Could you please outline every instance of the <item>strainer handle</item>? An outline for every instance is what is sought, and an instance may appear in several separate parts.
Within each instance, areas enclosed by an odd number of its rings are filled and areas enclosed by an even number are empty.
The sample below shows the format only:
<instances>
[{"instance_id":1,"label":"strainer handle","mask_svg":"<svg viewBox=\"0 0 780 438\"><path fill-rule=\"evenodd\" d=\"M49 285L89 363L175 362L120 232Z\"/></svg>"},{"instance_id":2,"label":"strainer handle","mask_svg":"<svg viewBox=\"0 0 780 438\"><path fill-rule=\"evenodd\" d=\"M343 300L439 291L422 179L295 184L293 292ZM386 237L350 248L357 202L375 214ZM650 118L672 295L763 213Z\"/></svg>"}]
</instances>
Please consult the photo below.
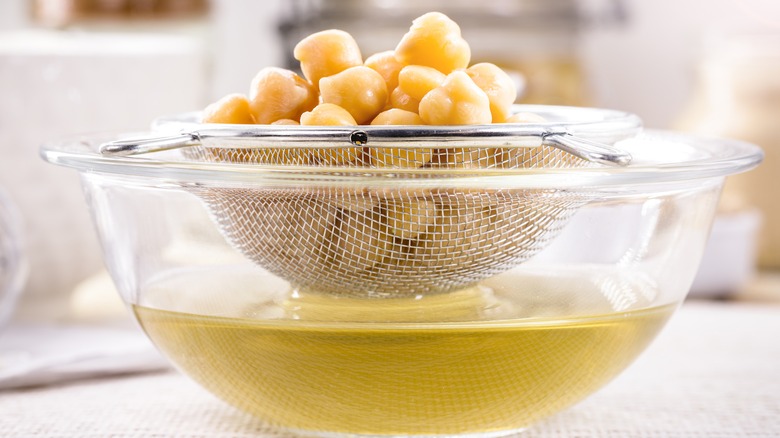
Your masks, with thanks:
<instances>
[{"instance_id":1,"label":"strainer handle","mask_svg":"<svg viewBox=\"0 0 780 438\"><path fill-rule=\"evenodd\" d=\"M160 137L138 138L111 141L100 145L99 152L104 155L117 156L125 156L136 155L169 150L199 144L197 137L189 133L179 133L179 134Z\"/></svg>"},{"instance_id":2,"label":"strainer handle","mask_svg":"<svg viewBox=\"0 0 780 438\"><path fill-rule=\"evenodd\" d=\"M543 137L543 144L554 147L588 161L603 164L625 166L629 164L632 158L629 153L608 145L579 137L566 133L554 133Z\"/></svg>"}]
</instances>

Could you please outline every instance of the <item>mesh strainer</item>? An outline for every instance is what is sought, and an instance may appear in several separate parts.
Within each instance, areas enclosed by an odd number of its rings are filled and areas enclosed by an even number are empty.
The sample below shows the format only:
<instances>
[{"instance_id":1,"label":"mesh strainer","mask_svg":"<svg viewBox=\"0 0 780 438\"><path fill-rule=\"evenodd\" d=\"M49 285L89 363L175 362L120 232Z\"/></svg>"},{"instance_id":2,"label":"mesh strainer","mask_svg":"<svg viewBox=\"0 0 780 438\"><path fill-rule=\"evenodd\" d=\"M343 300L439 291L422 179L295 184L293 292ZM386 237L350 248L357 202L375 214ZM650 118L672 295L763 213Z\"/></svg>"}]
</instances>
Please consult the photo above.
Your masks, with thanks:
<instances>
[{"instance_id":1,"label":"mesh strainer","mask_svg":"<svg viewBox=\"0 0 780 438\"><path fill-rule=\"evenodd\" d=\"M257 167L295 173L300 180L315 179L323 183L256 185L236 184L206 185L189 187L204 201L227 240L248 258L303 290L343 295L392 297L457 290L517 266L545 247L577 209L595 197L584 190L506 189L499 187L466 188L439 184L441 175L500 175L508 169L562 168L627 164L631 157L613 146L616 141L635 135L641 124L634 115L600 110L546 107L517 107L546 117L550 123L436 127L428 126L284 127L261 125L206 125L194 123L195 114L158 122L159 128L178 131L169 137L118 141L102 145L102 154L131 155L181 148L185 159ZM397 181L391 185L360 183L369 175ZM506 177L523 177L514 171Z\"/></svg>"}]
</instances>

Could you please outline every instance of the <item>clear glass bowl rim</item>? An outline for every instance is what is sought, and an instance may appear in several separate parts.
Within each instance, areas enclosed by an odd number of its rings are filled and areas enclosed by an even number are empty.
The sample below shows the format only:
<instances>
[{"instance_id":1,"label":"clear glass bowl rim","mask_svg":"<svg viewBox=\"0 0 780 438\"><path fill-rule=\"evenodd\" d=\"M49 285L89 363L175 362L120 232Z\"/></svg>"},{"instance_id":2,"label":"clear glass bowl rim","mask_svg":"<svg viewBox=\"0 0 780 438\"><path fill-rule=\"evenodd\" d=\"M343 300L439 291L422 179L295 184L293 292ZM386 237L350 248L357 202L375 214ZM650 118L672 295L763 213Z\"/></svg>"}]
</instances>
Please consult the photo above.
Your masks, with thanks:
<instances>
[{"instance_id":1,"label":"clear glass bowl rim","mask_svg":"<svg viewBox=\"0 0 780 438\"><path fill-rule=\"evenodd\" d=\"M764 159L760 147L738 140L701 137L678 133L652 130L641 133L641 120L633 114L604 109L526 105L516 105L514 111L526 111L544 115L563 114L566 119L536 124L508 124L498 128L506 132L516 128L519 134L536 130L563 130L579 137L611 144L629 138L646 141L684 143L697 153L685 160L652 162L609 167L485 169L452 168L440 169L414 169L269 165L200 162L171 159L164 153L122 157L100 155L95 144L128 136L116 133L88 135L46 143L40 148L43 158L52 163L75 168L81 171L210 184L230 183L303 185L341 184L385 187L398 185L425 186L562 188L603 187L681 182L729 175L746 171L758 165ZM128 134L138 136L149 136L219 126L195 123L197 113L185 113L180 115L157 119L153 125L152 132ZM479 144L480 130L495 129L496 125L480 125L467 128L474 133L475 144ZM278 130L279 126L247 125L247 129L261 131L265 129ZM453 126L443 127L425 126L426 131L453 130ZM246 125L227 125L235 129ZM370 131L370 125L359 127Z\"/></svg>"},{"instance_id":2,"label":"clear glass bowl rim","mask_svg":"<svg viewBox=\"0 0 780 438\"><path fill-rule=\"evenodd\" d=\"M0 329L11 317L28 273L28 264L24 255L22 221L18 210L6 192L0 187L0 252L5 252L6 263L5 267L0 265L0 300Z\"/></svg>"}]
</instances>

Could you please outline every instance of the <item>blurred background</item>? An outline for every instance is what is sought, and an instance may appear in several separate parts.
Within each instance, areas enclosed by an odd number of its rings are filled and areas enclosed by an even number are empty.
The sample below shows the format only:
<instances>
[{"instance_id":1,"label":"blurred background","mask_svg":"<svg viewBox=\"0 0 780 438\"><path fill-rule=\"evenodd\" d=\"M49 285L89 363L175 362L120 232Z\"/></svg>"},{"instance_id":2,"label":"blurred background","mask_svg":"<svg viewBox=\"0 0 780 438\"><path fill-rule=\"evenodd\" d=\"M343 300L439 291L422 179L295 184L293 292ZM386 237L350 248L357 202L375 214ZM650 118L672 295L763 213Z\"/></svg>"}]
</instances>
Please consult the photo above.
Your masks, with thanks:
<instances>
[{"instance_id":1,"label":"blurred background","mask_svg":"<svg viewBox=\"0 0 780 438\"><path fill-rule=\"evenodd\" d=\"M410 25L411 19L431 9L445 12L460 24L465 38L472 44L473 61L493 61L511 72L522 89L518 102L608 107L638 113L648 128L674 129L743 139L762 145L768 157L760 169L729 182L703 266L691 295L701 297L780 301L780 197L774 192L780 185L780 3L775 0L489 0L359 0L284 1L225 0L5 0L0 3L0 248L0 295L9 316L14 294L20 296L14 315L19 320L88 321L118 318L124 311L103 270L100 253L75 172L43 163L37 155L40 144L82 132L144 130L156 116L202 108L226 93L247 92L250 80L261 67L276 65L297 68L291 60L292 47L303 35L329 28L341 28L354 34L365 56L393 48Z\"/></svg>"}]
</instances>

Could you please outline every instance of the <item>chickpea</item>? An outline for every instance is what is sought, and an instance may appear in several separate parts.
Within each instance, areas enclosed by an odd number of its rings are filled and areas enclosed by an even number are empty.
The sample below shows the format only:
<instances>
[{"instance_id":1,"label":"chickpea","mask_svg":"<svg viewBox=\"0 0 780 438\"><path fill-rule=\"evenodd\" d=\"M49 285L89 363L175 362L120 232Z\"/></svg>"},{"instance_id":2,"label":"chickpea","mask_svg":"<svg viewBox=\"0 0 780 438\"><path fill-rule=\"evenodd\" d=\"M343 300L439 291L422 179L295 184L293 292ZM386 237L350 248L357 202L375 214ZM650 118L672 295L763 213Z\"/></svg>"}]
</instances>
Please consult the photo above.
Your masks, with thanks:
<instances>
[{"instance_id":1,"label":"chickpea","mask_svg":"<svg viewBox=\"0 0 780 438\"><path fill-rule=\"evenodd\" d=\"M426 124L435 125L454 125L487 124L491 123L490 102L484 91L480 89L464 71L457 71L448 75L443 84L426 94L420 102L419 109L419 115Z\"/></svg>"},{"instance_id":2,"label":"chickpea","mask_svg":"<svg viewBox=\"0 0 780 438\"><path fill-rule=\"evenodd\" d=\"M461 206L466 205L467 201L455 198L446 197L437 199L438 203L435 220L428 228L426 233L419 243L416 254L432 262L438 267L442 263L449 263L453 260L457 260L461 263L468 263L470 254L465 252L468 247L462 240L467 239L477 239L472 230L469 226L473 217Z\"/></svg>"},{"instance_id":3,"label":"chickpea","mask_svg":"<svg viewBox=\"0 0 780 438\"><path fill-rule=\"evenodd\" d=\"M246 124L254 124L255 120L251 111L249 101L244 95L238 94L231 94L224 97L216 102L209 105L203 112L202 121L206 123Z\"/></svg>"},{"instance_id":4,"label":"chickpea","mask_svg":"<svg viewBox=\"0 0 780 438\"><path fill-rule=\"evenodd\" d=\"M280 119L271 123L271 125L301 125L298 121L290 119Z\"/></svg>"},{"instance_id":5,"label":"chickpea","mask_svg":"<svg viewBox=\"0 0 780 438\"><path fill-rule=\"evenodd\" d=\"M434 68L416 65L405 66L399 73L398 80L398 85L402 91L419 102L427 93L441 85L445 80L447 76Z\"/></svg>"},{"instance_id":6,"label":"chickpea","mask_svg":"<svg viewBox=\"0 0 780 438\"><path fill-rule=\"evenodd\" d=\"M370 146L369 150L372 164L379 167L415 168L421 166L430 161L432 153L432 149L375 148ZM371 123L371 125L420 125L424 124L421 118L415 113L399 109L390 109L379 114Z\"/></svg>"},{"instance_id":7,"label":"chickpea","mask_svg":"<svg viewBox=\"0 0 780 438\"><path fill-rule=\"evenodd\" d=\"M302 114L300 124L314 126L342 126L357 125L356 121L348 111L337 105L329 103L322 103L310 111Z\"/></svg>"},{"instance_id":8,"label":"chickpea","mask_svg":"<svg viewBox=\"0 0 780 438\"><path fill-rule=\"evenodd\" d=\"M456 246L462 250L468 248L470 243L476 243L480 238L473 233L484 232L485 225L482 220L475 206L484 203L485 199L475 198L465 193L450 193L449 196L443 197L437 212L437 219L432 231L440 239L449 241L443 243Z\"/></svg>"},{"instance_id":9,"label":"chickpea","mask_svg":"<svg viewBox=\"0 0 780 438\"><path fill-rule=\"evenodd\" d=\"M204 191L203 195L210 205L232 218L226 232L230 236L254 236L250 239L242 240L242 251L257 255L270 262L271 266L279 266L278 264L298 263L302 260L318 260L317 263L323 263L325 259L324 251L326 234L332 222L324 219L336 216L334 209L313 199L296 195L285 189L270 189L275 195L248 196L246 189L234 187L223 187ZM285 245L304 228L310 233L306 239L297 239L296 245ZM269 218L273 218L273 229L277 234L270 232Z\"/></svg>"},{"instance_id":10,"label":"chickpea","mask_svg":"<svg viewBox=\"0 0 780 438\"><path fill-rule=\"evenodd\" d=\"M422 99L419 106L420 116L427 124L436 125L450 125L489 124L492 119L489 100L487 96L471 79L464 71L456 71L447 76L443 84L430 92ZM432 162L437 165L444 166L469 167L484 167L493 165L495 160L491 151L485 148L458 148L437 150L432 157Z\"/></svg>"},{"instance_id":11,"label":"chickpea","mask_svg":"<svg viewBox=\"0 0 780 438\"><path fill-rule=\"evenodd\" d=\"M382 260L393 244L382 224L380 215L374 210L369 210L363 212L345 211L332 237L331 243L327 244L326 248L330 249L333 264L335 269L343 269L347 267L350 271L357 270L367 271Z\"/></svg>"},{"instance_id":12,"label":"chickpea","mask_svg":"<svg viewBox=\"0 0 780 438\"><path fill-rule=\"evenodd\" d=\"M395 108L384 111L377 115L371 123L371 125L420 125L424 124L419 115L413 112Z\"/></svg>"},{"instance_id":13,"label":"chickpea","mask_svg":"<svg viewBox=\"0 0 780 438\"><path fill-rule=\"evenodd\" d=\"M419 199L408 200L392 202L386 206L385 217L387 224L388 232L397 237L404 239L415 239L421 234L426 232L428 226L433 224L436 219L436 205L432 200Z\"/></svg>"},{"instance_id":14,"label":"chickpea","mask_svg":"<svg viewBox=\"0 0 780 438\"><path fill-rule=\"evenodd\" d=\"M338 105L327 103L322 103L309 112L301 114L301 125L316 126L346 126L357 125L356 121L348 111ZM362 156L362 152L361 148L353 147L345 147L334 149L319 149L314 152L314 156L320 163L328 165L335 165L352 163L358 161Z\"/></svg>"},{"instance_id":15,"label":"chickpea","mask_svg":"<svg viewBox=\"0 0 780 438\"><path fill-rule=\"evenodd\" d=\"M392 92L390 96L390 107L393 108L405 110L411 112L417 113L419 106L419 100L413 98L409 95L404 92L400 87L396 87Z\"/></svg>"},{"instance_id":16,"label":"chickpea","mask_svg":"<svg viewBox=\"0 0 780 438\"><path fill-rule=\"evenodd\" d=\"M446 75L457 69L465 69L469 64L471 53L468 43L462 38L459 26L447 16L438 12L431 12L423 15L414 20L410 30L405 34L395 50L396 60L405 65L419 65L433 67Z\"/></svg>"},{"instance_id":17,"label":"chickpea","mask_svg":"<svg viewBox=\"0 0 780 438\"><path fill-rule=\"evenodd\" d=\"M338 105L345 109L354 117L358 124L365 124L374 118L385 106L388 95L385 81L379 73L372 69L364 66L358 66L349 68L332 76L321 78L320 83L320 88L323 103L330 103Z\"/></svg>"},{"instance_id":18,"label":"chickpea","mask_svg":"<svg viewBox=\"0 0 780 438\"><path fill-rule=\"evenodd\" d=\"M395 89L398 84L398 76L400 71L403 67L403 64L399 63L396 59L393 51L385 51L374 54L366 59L364 65L378 72L384 78L388 92Z\"/></svg>"},{"instance_id":19,"label":"chickpea","mask_svg":"<svg viewBox=\"0 0 780 438\"><path fill-rule=\"evenodd\" d=\"M514 81L502 69L491 63L481 63L470 66L466 71L476 85L486 93L490 102L490 106L492 117L492 122L496 123L500 123L507 119L511 110L511 106L516 99L517 93Z\"/></svg>"},{"instance_id":20,"label":"chickpea","mask_svg":"<svg viewBox=\"0 0 780 438\"><path fill-rule=\"evenodd\" d=\"M319 99L316 91L313 86L296 74L289 70L272 67L268 67L261 70L255 77L250 86L250 105L257 123L268 124L280 119L288 119L297 120L303 112L309 111L317 105Z\"/></svg>"},{"instance_id":21,"label":"chickpea","mask_svg":"<svg viewBox=\"0 0 780 438\"><path fill-rule=\"evenodd\" d=\"M315 33L303 39L294 48L294 56L301 64L301 69L305 77L313 84L315 89L319 89L319 82L321 78L331 76L349 68L363 64L361 52L353 37L347 32L333 29Z\"/></svg>"}]
</instances>

